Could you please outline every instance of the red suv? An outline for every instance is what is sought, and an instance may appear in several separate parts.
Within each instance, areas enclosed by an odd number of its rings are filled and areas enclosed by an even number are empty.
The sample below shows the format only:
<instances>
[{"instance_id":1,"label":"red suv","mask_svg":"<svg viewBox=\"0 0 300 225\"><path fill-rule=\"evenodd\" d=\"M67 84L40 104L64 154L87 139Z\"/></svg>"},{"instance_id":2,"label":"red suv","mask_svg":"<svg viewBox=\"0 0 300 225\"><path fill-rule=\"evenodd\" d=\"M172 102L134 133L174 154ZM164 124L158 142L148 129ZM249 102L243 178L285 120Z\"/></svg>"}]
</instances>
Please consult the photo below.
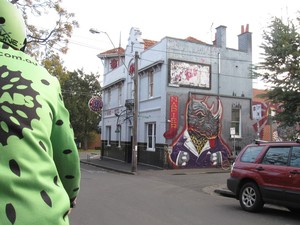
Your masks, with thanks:
<instances>
[{"instance_id":1,"label":"red suv","mask_svg":"<svg viewBox=\"0 0 300 225\"><path fill-rule=\"evenodd\" d=\"M300 212L300 141L294 142L268 142L256 141L255 144L251 144L245 147L239 154L236 159L231 171L230 176L227 180L227 188L234 193L235 198L239 200L241 206L244 210L252 212L258 211L263 208L264 203L267 203L284 206L293 211Z\"/></svg>"}]
</instances>

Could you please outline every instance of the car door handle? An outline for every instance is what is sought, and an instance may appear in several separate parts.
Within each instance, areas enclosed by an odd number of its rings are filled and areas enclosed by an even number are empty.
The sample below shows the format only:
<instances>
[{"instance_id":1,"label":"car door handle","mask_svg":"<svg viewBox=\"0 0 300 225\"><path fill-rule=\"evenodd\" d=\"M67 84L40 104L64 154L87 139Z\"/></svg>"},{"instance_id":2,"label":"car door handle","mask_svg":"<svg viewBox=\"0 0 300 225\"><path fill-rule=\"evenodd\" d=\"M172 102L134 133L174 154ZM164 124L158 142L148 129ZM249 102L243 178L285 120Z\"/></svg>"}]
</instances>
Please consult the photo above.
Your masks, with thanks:
<instances>
[{"instance_id":1,"label":"car door handle","mask_svg":"<svg viewBox=\"0 0 300 225\"><path fill-rule=\"evenodd\" d=\"M296 170L292 170L291 172L290 170L290 174L300 174L300 172Z\"/></svg>"},{"instance_id":2,"label":"car door handle","mask_svg":"<svg viewBox=\"0 0 300 225\"><path fill-rule=\"evenodd\" d=\"M261 167L257 167L256 170L261 171L266 170L264 168L260 166Z\"/></svg>"}]
</instances>

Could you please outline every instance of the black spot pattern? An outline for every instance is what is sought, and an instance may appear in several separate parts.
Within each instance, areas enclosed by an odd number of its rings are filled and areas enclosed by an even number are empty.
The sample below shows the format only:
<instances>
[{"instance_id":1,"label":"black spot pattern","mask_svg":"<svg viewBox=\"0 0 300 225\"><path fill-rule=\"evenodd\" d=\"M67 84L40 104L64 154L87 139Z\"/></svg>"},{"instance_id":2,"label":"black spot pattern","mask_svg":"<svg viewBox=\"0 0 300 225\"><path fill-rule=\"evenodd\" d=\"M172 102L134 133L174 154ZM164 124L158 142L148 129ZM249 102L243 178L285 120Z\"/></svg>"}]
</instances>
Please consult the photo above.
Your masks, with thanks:
<instances>
[{"instance_id":1,"label":"black spot pattern","mask_svg":"<svg viewBox=\"0 0 300 225\"><path fill-rule=\"evenodd\" d=\"M79 190L78 186L77 188L73 189L73 192L77 192Z\"/></svg>"},{"instance_id":2,"label":"black spot pattern","mask_svg":"<svg viewBox=\"0 0 300 225\"><path fill-rule=\"evenodd\" d=\"M18 164L15 160L10 160L9 163L10 170L16 175L20 177L21 172L20 169L20 168Z\"/></svg>"},{"instance_id":3,"label":"black spot pattern","mask_svg":"<svg viewBox=\"0 0 300 225\"><path fill-rule=\"evenodd\" d=\"M49 115L51 119L52 120L53 120L53 116L52 113L49 113Z\"/></svg>"},{"instance_id":4,"label":"black spot pattern","mask_svg":"<svg viewBox=\"0 0 300 225\"><path fill-rule=\"evenodd\" d=\"M0 130L0 144L7 145L7 141L10 136L16 136L20 139L24 138L23 137L23 129L25 128L32 129L31 125L31 121L35 119L40 119L36 111L41 105L37 102L36 98L38 94L35 90L31 87L32 81L24 79L20 71L12 71L7 68L7 66L1 66L0 69L1 84L0 93L0 98L4 98L6 101L1 102L0 113L1 117ZM15 101L16 96L18 96L18 101Z\"/></svg>"},{"instance_id":5,"label":"black spot pattern","mask_svg":"<svg viewBox=\"0 0 300 225\"><path fill-rule=\"evenodd\" d=\"M61 120L57 120L56 123L56 125L60 126L63 125L63 121Z\"/></svg>"},{"instance_id":6,"label":"black spot pattern","mask_svg":"<svg viewBox=\"0 0 300 225\"><path fill-rule=\"evenodd\" d=\"M72 153L72 150L71 149L67 149L63 151L64 154L68 154Z\"/></svg>"},{"instance_id":7,"label":"black spot pattern","mask_svg":"<svg viewBox=\"0 0 300 225\"><path fill-rule=\"evenodd\" d=\"M64 215L63 216L64 221L67 216L68 216L69 212L68 210L67 213L66 211Z\"/></svg>"},{"instance_id":8,"label":"black spot pattern","mask_svg":"<svg viewBox=\"0 0 300 225\"><path fill-rule=\"evenodd\" d=\"M40 81L45 85L49 86L50 84L47 80L44 79Z\"/></svg>"},{"instance_id":9,"label":"black spot pattern","mask_svg":"<svg viewBox=\"0 0 300 225\"><path fill-rule=\"evenodd\" d=\"M49 196L46 192L46 190L45 192L44 190L40 192L42 198L46 204L50 207L52 207L52 202Z\"/></svg>"},{"instance_id":10,"label":"black spot pattern","mask_svg":"<svg viewBox=\"0 0 300 225\"><path fill-rule=\"evenodd\" d=\"M55 176L53 180L55 185L59 187L58 180L58 176Z\"/></svg>"},{"instance_id":11,"label":"black spot pattern","mask_svg":"<svg viewBox=\"0 0 300 225\"><path fill-rule=\"evenodd\" d=\"M8 219L11 223L12 224L14 224L16 219L16 212L14 206L10 203L6 205L6 215Z\"/></svg>"},{"instance_id":12,"label":"black spot pattern","mask_svg":"<svg viewBox=\"0 0 300 225\"><path fill-rule=\"evenodd\" d=\"M66 175L65 178L68 179L74 179L74 176L72 175Z\"/></svg>"},{"instance_id":13,"label":"black spot pattern","mask_svg":"<svg viewBox=\"0 0 300 225\"><path fill-rule=\"evenodd\" d=\"M44 151L48 151L47 150L43 142L41 141L39 141L39 145L43 148Z\"/></svg>"}]
</instances>

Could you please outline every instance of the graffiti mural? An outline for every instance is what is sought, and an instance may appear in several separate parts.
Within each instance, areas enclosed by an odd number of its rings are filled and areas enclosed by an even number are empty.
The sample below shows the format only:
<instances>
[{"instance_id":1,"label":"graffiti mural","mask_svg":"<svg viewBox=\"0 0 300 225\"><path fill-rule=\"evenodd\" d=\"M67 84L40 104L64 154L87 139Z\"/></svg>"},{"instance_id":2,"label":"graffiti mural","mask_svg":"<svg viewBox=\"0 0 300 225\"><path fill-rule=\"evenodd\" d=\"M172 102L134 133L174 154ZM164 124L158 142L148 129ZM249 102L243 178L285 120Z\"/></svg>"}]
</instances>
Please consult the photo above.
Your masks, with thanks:
<instances>
[{"instance_id":1,"label":"graffiti mural","mask_svg":"<svg viewBox=\"0 0 300 225\"><path fill-rule=\"evenodd\" d=\"M197 168L212 167L222 160L227 159L230 154L229 148L221 136L222 106L221 102L215 98L211 101L212 98L206 97L199 99L192 96L186 104L185 115L185 124L181 132L172 144L168 157L170 165L174 168Z\"/></svg>"},{"instance_id":2,"label":"graffiti mural","mask_svg":"<svg viewBox=\"0 0 300 225\"><path fill-rule=\"evenodd\" d=\"M257 102L253 101L253 106L255 106L259 105L261 109L261 116L256 118L254 113L255 113L253 108L253 118L256 122L253 125L253 127L258 136L257 138L260 139L267 141L282 141L282 137L281 136L278 128L279 124L275 121L272 120L272 118L275 114L279 112L279 104L277 103L265 102Z\"/></svg>"}]
</instances>

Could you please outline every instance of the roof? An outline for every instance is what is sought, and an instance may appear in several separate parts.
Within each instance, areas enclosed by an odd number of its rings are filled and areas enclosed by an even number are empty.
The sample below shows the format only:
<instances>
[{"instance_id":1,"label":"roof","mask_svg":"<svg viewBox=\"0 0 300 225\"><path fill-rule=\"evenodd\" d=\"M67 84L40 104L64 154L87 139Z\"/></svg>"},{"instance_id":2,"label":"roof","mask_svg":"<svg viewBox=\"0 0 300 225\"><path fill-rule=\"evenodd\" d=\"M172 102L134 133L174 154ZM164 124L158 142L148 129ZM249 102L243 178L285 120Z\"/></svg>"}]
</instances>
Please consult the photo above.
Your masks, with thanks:
<instances>
[{"instance_id":1,"label":"roof","mask_svg":"<svg viewBox=\"0 0 300 225\"><path fill-rule=\"evenodd\" d=\"M266 101L267 100L262 98L258 95L265 94L266 94L266 90L257 89L253 89L253 96L252 100L256 102Z\"/></svg>"},{"instance_id":2,"label":"roof","mask_svg":"<svg viewBox=\"0 0 300 225\"><path fill-rule=\"evenodd\" d=\"M100 53L100 55L108 55L113 54L122 55L126 52L125 51L122 47L118 47L118 48L111 49L104 52Z\"/></svg>"},{"instance_id":3,"label":"roof","mask_svg":"<svg viewBox=\"0 0 300 225\"><path fill-rule=\"evenodd\" d=\"M193 42L201 44L208 44L204 42L193 37L190 36L185 39L186 40L192 42Z\"/></svg>"},{"instance_id":4,"label":"roof","mask_svg":"<svg viewBox=\"0 0 300 225\"><path fill-rule=\"evenodd\" d=\"M158 42L156 41L155 41L147 39L143 39L144 43L144 49L148 49L149 48Z\"/></svg>"},{"instance_id":5,"label":"roof","mask_svg":"<svg viewBox=\"0 0 300 225\"><path fill-rule=\"evenodd\" d=\"M121 47L116 48L112 49L106 51L99 54L99 56L116 55L123 55L125 54L125 50ZM147 39L143 39L144 43L144 49L147 49L151 47L157 43L157 41ZM185 40L196 43L203 44L208 44L204 42L193 37L190 36L184 39Z\"/></svg>"}]
</instances>

